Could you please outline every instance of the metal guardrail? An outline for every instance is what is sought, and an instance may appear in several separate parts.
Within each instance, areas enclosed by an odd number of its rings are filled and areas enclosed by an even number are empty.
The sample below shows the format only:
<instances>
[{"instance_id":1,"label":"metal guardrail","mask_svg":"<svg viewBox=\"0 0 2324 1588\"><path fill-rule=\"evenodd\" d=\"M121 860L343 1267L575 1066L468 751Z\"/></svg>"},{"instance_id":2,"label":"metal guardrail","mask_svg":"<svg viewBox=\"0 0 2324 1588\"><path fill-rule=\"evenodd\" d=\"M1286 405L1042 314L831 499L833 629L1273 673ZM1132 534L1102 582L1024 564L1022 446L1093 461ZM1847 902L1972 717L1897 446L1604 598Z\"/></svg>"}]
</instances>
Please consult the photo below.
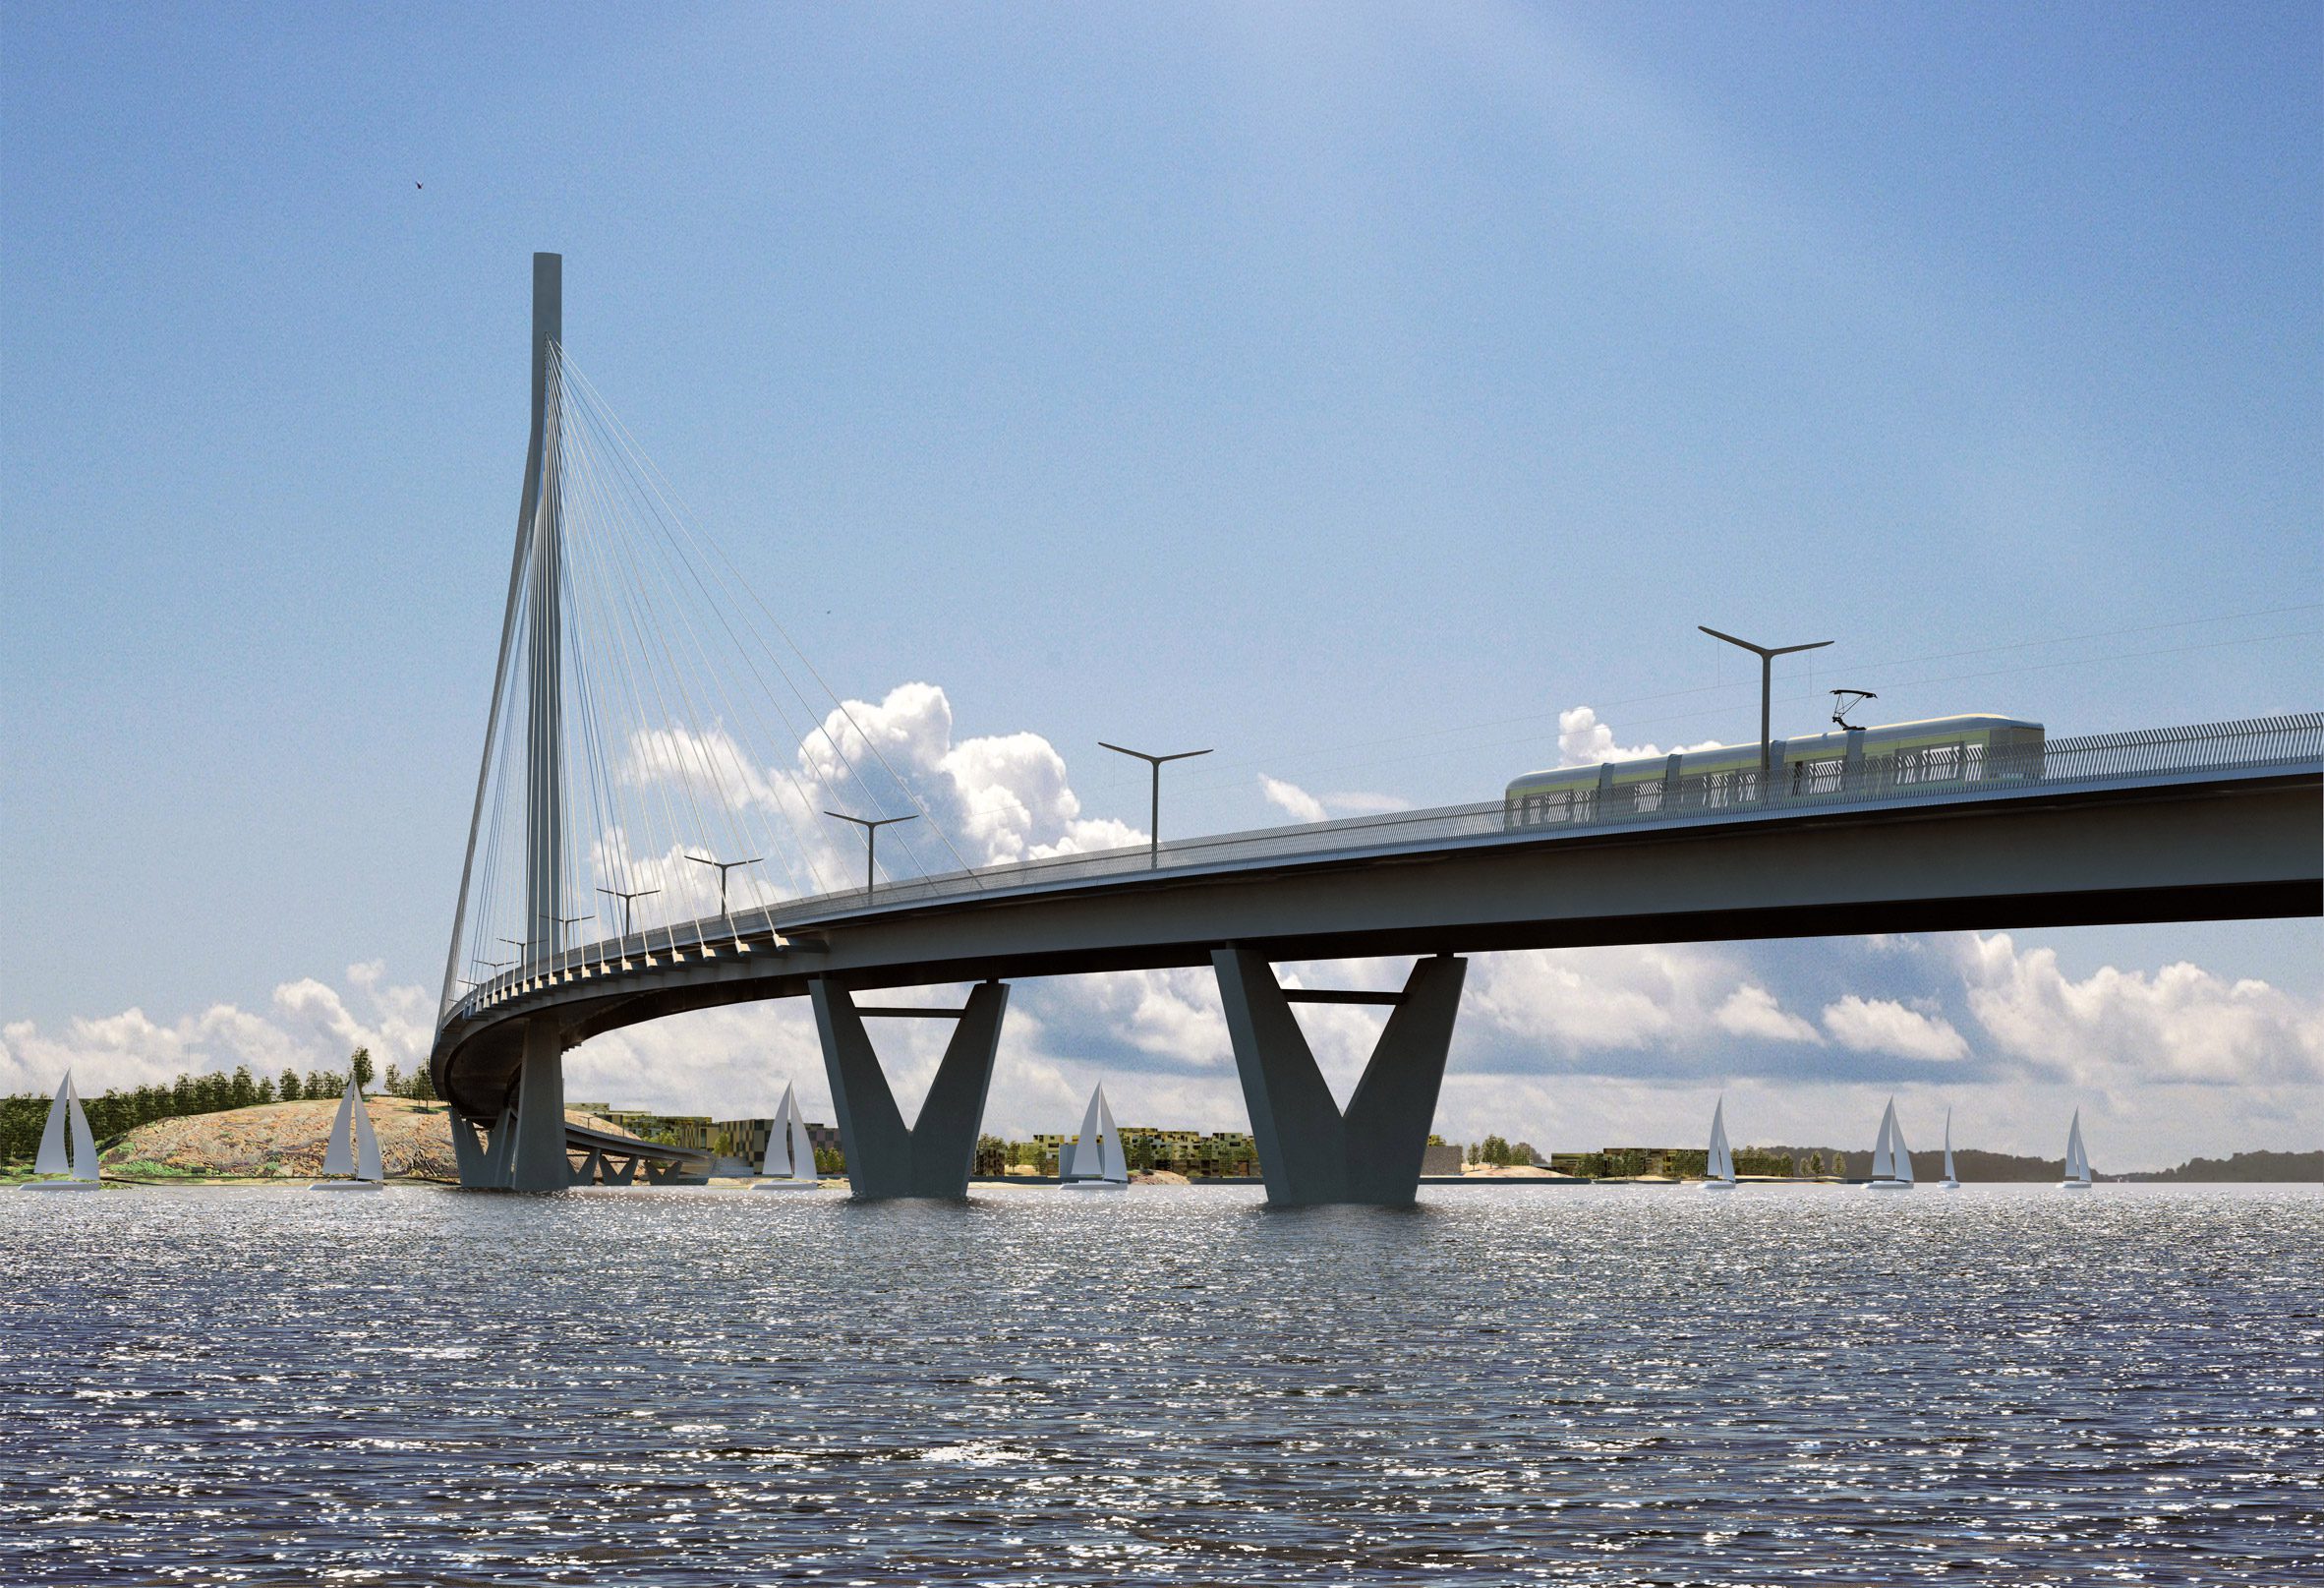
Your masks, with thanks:
<instances>
[{"instance_id":1,"label":"metal guardrail","mask_svg":"<svg viewBox=\"0 0 2324 1588\"><path fill-rule=\"evenodd\" d=\"M1269 861L1436 847L1463 841L1532 839L1688 820L1752 819L1834 809L1936 805L2067 791L2128 779L2237 770L2257 771L2324 763L2324 712L2291 716L2054 739L2028 751L1961 759L1962 776L1905 784L1864 776L1819 792L1756 794L1756 774L1701 774L1637 785L1656 791L1652 804L1592 797L1547 820L1518 820L1507 799L1164 842L1156 853L1143 846L1048 857L805 897L777 906L631 933L624 939L580 946L557 958L554 971L724 949L737 939L760 938L832 917L927 903L1167 872L1208 871ZM438 1029L490 999L552 974L552 967L536 964L472 991L445 1011Z\"/></svg>"}]
</instances>

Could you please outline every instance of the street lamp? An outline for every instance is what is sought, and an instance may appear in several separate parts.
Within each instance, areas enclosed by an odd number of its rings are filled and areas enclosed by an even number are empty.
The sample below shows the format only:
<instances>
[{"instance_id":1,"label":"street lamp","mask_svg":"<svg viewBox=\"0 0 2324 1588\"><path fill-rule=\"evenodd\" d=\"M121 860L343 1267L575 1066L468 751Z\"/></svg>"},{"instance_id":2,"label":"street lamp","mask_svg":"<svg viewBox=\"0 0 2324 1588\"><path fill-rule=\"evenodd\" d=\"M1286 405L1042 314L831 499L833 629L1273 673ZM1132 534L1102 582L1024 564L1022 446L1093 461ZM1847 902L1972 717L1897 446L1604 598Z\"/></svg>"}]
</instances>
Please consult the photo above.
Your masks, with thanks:
<instances>
[{"instance_id":1,"label":"street lamp","mask_svg":"<svg viewBox=\"0 0 2324 1588\"><path fill-rule=\"evenodd\" d=\"M1772 763L1771 729L1772 707L1772 663L1775 657L1829 646L1835 642L1826 641L1772 648L1768 648L1699 624L1701 632L1753 653L1762 660L1762 700L1760 753L1760 797L1764 799L1771 796Z\"/></svg>"},{"instance_id":2,"label":"street lamp","mask_svg":"<svg viewBox=\"0 0 2324 1588\"><path fill-rule=\"evenodd\" d=\"M1101 747L1149 763L1151 775L1151 790L1149 831L1149 867L1158 867L1159 831L1159 783L1161 766L1165 763L1213 753L1210 749L1155 755L1100 740Z\"/></svg>"},{"instance_id":3,"label":"street lamp","mask_svg":"<svg viewBox=\"0 0 2324 1588\"><path fill-rule=\"evenodd\" d=\"M600 887L595 891L621 899L624 905L622 935L623 939L630 935L631 923L631 907L636 898L651 896L659 893L661 889L642 890L626 892Z\"/></svg>"},{"instance_id":4,"label":"street lamp","mask_svg":"<svg viewBox=\"0 0 2324 1588\"><path fill-rule=\"evenodd\" d=\"M727 917L727 875L733 869L758 863L761 857L732 861L721 861L688 854L686 858L695 862L718 867L719 873L722 917Z\"/></svg>"},{"instance_id":5,"label":"street lamp","mask_svg":"<svg viewBox=\"0 0 2324 1588\"><path fill-rule=\"evenodd\" d=\"M917 813L885 818L867 819L826 809L823 814L863 828L866 834L867 850L867 870L866 891L867 897L876 889L875 855L877 831L882 827L917 819Z\"/></svg>"}]
</instances>

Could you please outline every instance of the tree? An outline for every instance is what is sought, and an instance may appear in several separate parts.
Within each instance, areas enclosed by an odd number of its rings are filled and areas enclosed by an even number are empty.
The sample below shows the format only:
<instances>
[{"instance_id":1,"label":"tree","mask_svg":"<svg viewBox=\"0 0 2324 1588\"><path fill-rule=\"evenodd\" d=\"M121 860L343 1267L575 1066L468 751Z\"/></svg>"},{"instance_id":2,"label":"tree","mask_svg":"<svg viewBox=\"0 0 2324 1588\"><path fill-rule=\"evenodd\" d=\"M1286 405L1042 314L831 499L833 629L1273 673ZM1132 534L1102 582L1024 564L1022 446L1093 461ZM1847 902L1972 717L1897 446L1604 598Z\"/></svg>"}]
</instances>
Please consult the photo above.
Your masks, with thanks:
<instances>
[{"instance_id":1,"label":"tree","mask_svg":"<svg viewBox=\"0 0 2324 1588\"><path fill-rule=\"evenodd\" d=\"M351 1071L358 1086L368 1089L374 1076L374 1065L368 1046L358 1046L350 1056Z\"/></svg>"},{"instance_id":2,"label":"tree","mask_svg":"<svg viewBox=\"0 0 2324 1588\"><path fill-rule=\"evenodd\" d=\"M1479 1162L1496 1166L1508 1166L1513 1160L1513 1154L1509 1142L1497 1135L1488 1135L1477 1149Z\"/></svg>"},{"instance_id":3,"label":"tree","mask_svg":"<svg viewBox=\"0 0 2324 1588\"><path fill-rule=\"evenodd\" d=\"M980 1176L999 1176L1005 1173L1008 1163L1008 1144L1000 1137L987 1134L978 1136L974 1155L974 1173Z\"/></svg>"},{"instance_id":4,"label":"tree","mask_svg":"<svg viewBox=\"0 0 2324 1588\"><path fill-rule=\"evenodd\" d=\"M404 1083L398 1066L390 1061L385 1070L381 1088L385 1095L398 1096L403 1095Z\"/></svg>"},{"instance_id":5,"label":"tree","mask_svg":"<svg viewBox=\"0 0 2324 1588\"><path fill-rule=\"evenodd\" d=\"M300 1100L304 1094L301 1081L295 1070L286 1067L277 1084L276 1092L279 1099L283 1101L293 1101Z\"/></svg>"}]
</instances>

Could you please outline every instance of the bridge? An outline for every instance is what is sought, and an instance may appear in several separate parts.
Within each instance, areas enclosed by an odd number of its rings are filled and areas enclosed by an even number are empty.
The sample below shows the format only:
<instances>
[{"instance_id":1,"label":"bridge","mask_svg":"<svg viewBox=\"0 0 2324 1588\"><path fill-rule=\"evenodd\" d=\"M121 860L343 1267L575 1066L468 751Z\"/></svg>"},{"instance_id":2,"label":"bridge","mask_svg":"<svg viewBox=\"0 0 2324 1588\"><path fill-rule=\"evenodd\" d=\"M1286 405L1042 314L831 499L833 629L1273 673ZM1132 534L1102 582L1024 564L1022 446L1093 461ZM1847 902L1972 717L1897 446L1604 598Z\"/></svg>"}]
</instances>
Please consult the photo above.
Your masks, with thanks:
<instances>
[{"instance_id":1,"label":"bridge","mask_svg":"<svg viewBox=\"0 0 2324 1588\"><path fill-rule=\"evenodd\" d=\"M786 996L811 1000L855 1196L963 1196L1013 978L1202 966L1215 973L1270 1203L1411 1202L1472 953L1586 945L2307 915L2324 912L2324 714L2050 740L2031 756L1991 757L1946 780L1903 786L1852 772L1811 794L1785 794L1779 741L1765 785L1671 774L1650 801L1592 800L1553 824L1492 802L988 864L967 864L929 803L827 687L766 610L674 508L672 494L563 355L560 260L536 255L532 433L499 658L431 1070L456 1116L464 1184L552 1191L574 1180L562 1115L562 1053L594 1035L689 1010ZM1334 1103L1293 1010L1318 1000L1384 1004L1389 1018L1350 1103ZM927 1098L907 1127L871 1040L871 1020L946 1018L954 1029ZM1278 962L1414 955L1406 985L1395 993L1283 988ZM905 822L861 886L834 885L843 859L812 819L868 811ZM884 988L973 983L954 1011L862 1002ZM765 716L794 749L787 761L745 751L741 727Z\"/></svg>"}]
</instances>

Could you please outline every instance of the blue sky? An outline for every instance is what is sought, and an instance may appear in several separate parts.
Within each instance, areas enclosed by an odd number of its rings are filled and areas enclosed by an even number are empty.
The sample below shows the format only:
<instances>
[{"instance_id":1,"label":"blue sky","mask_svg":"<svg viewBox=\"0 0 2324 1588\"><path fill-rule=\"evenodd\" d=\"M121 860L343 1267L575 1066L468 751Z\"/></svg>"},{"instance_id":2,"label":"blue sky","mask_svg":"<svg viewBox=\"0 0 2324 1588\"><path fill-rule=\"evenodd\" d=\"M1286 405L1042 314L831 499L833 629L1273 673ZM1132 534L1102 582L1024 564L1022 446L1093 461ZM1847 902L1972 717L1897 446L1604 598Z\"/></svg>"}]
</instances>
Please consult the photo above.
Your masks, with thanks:
<instances>
[{"instance_id":1,"label":"blue sky","mask_svg":"<svg viewBox=\"0 0 2324 1588\"><path fill-rule=\"evenodd\" d=\"M1864 681L1897 717L2000 709L2071 733L2315 708L2324 421L2324 20L2313 7L1385 6L86 8L14 3L0 17L1 659L8 686L0 1015L19 1068L58 1051L224 1056L215 1009L311 1042L309 979L346 1001L433 978L452 900L522 463L530 251L565 253L567 347L839 688L872 703L916 680L942 689L957 742L1029 732L1058 747L1084 815L1142 822L1143 774L1093 749L1098 737L1219 747L1173 787L1173 827L1222 829L1280 819L1259 779L1427 804L1490 795L1513 771L1559 760L1559 714L1588 705L1628 744L1749 735L1749 676L1693 626L1839 642L1781 681L1777 732L1814 727L1829 684ZM2294 1000L2273 1042L2308 1052L2324 983L2314 923L2040 934L2072 985L2192 962ZM1849 995L1928 1008L1984 1045L1963 946L1883 955L1834 944L1717 951L1825 1035L1766 1054L1774 1075L1839 1050L1817 1012ZM1052 1010L1062 1095L1105 1042L1086 1007ZM1569 1061L1591 1074L1643 1076L1646 1049L1599 1041ZM1563 1074L1521 1010L1496 1053ZM2320 1123L2311 1072L2273 1105L2307 1139ZM176 1041L74 1035L130 1010Z\"/></svg>"}]
</instances>

